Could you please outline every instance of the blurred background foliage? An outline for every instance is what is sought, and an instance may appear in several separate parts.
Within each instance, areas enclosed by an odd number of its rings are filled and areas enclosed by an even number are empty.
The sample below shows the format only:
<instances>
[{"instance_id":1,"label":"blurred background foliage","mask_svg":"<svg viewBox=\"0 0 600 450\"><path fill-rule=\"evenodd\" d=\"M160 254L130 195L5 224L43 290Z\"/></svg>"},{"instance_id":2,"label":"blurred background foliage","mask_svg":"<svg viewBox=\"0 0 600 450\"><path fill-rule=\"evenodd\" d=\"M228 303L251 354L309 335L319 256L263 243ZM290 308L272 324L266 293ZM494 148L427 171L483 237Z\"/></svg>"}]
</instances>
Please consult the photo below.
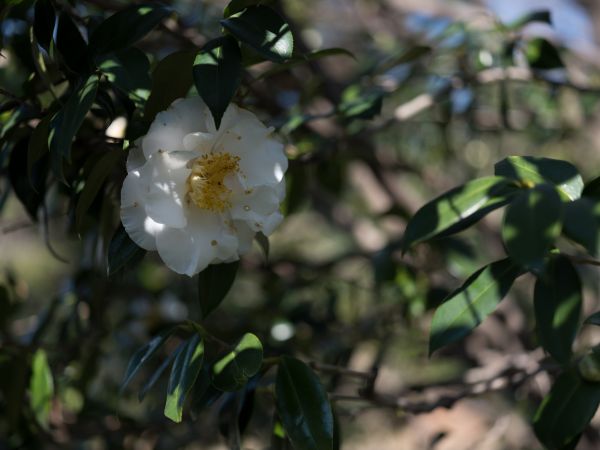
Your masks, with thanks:
<instances>
[{"instance_id":1,"label":"blurred background foliage","mask_svg":"<svg viewBox=\"0 0 600 450\"><path fill-rule=\"evenodd\" d=\"M266 358L290 353L310 362L334 400L344 449L541 449L529 424L552 379L552 369L535 372L544 355L533 332L532 282L519 280L509 299L468 338L428 357L428 333L433 310L477 268L504 255L499 233L500 215L494 212L462 235L439 239L402 256L399 246L407 220L428 200L475 177L492 175L494 163L509 155L534 155L565 159L577 166L586 181L599 176L599 8L594 1L512 2L287 0L269 3L290 24L296 56L283 64L256 61L256 54L243 48L245 71L235 100L275 127L290 159L284 223L270 239L268 257L259 244L242 261L232 290L203 326L221 341L233 343L248 331L262 339ZM110 152L146 131L149 103L195 93L189 68L199 47L220 34L225 1L168 1L173 11L131 48L104 59L85 48L89 33L102 19L130 3L116 0L52 1L65 35L56 34L56 47L33 31L35 2L10 0L2 5L0 79L0 448L155 449L222 449L231 443L229 423L240 423L243 449L286 448L273 425L272 371L239 394L224 394L219 399L193 398L181 424L173 424L163 416L167 377L163 375L140 403L135 393L177 347L179 337L166 343L121 396L118 390L131 355L158 333L186 320L201 320L196 281L171 273L153 253L107 276L107 251L118 225L119 193L125 170L120 154L101 164ZM71 147L70 164L51 165L44 144L43 129L91 64L102 70L96 97ZM579 271L584 283L586 314L598 309L598 269L587 265ZM583 435L579 450L598 448L600 420L597 416ZM598 344L598 331L586 326L575 342L576 351ZM379 402L364 402L355 392L376 390ZM155 67L177 51L163 74ZM512 373L528 375L513 382ZM489 379L500 383L476 384Z\"/></svg>"}]
</instances>

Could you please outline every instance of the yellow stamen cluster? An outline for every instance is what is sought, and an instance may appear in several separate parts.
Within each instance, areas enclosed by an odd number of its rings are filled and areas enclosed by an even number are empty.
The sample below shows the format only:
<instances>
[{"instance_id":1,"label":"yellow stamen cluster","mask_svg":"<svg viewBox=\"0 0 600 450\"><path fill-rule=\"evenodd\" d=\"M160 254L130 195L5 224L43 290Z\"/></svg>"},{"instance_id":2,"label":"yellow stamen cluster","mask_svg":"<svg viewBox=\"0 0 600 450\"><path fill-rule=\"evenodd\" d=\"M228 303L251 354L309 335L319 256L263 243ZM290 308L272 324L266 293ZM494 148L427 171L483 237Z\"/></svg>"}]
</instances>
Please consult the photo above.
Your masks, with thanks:
<instances>
[{"instance_id":1,"label":"yellow stamen cluster","mask_svg":"<svg viewBox=\"0 0 600 450\"><path fill-rule=\"evenodd\" d=\"M191 162L191 172L186 181L188 203L193 202L197 207L215 212L222 212L226 209L231 207L231 203L229 200L231 190L225 186L224 180L227 175L235 173L239 171L239 162L240 158L225 152L223 153L211 153L203 155Z\"/></svg>"}]
</instances>

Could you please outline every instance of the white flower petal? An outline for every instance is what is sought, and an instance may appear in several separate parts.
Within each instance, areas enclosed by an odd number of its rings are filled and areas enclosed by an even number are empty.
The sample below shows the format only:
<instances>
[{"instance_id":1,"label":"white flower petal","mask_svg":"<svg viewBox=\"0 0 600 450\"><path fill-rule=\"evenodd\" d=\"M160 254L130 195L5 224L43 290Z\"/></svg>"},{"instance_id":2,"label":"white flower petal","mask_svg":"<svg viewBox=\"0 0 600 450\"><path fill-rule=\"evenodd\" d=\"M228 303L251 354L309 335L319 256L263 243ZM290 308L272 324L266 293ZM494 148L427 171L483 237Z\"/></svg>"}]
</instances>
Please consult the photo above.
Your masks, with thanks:
<instances>
[{"instance_id":1,"label":"white flower petal","mask_svg":"<svg viewBox=\"0 0 600 450\"><path fill-rule=\"evenodd\" d=\"M241 255L248 253L251 250L256 231L252 230L245 222L241 221L234 221L234 224L238 238L238 253Z\"/></svg>"},{"instance_id":2,"label":"white flower petal","mask_svg":"<svg viewBox=\"0 0 600 450\"><path fill-rule=\"evenodd\" d=\"M127 172L130 172L142 166L146 161L142 148L142 139L137 139L133 145L129 149L126 165Z\"/></svg>"},{"instance_id":3,"label":"white flower petal","mask_svg":"<svg viewBox=\"0 0 600 450\"><path fill-rule=\"evenodd\" d=\"M194 132L196 133L191 133L184 136L183 143L184 149L188 151L196 151L204 153L210 151L213 145L216 136L213 134L201 132Z\"/></svg>"}]
</instances>

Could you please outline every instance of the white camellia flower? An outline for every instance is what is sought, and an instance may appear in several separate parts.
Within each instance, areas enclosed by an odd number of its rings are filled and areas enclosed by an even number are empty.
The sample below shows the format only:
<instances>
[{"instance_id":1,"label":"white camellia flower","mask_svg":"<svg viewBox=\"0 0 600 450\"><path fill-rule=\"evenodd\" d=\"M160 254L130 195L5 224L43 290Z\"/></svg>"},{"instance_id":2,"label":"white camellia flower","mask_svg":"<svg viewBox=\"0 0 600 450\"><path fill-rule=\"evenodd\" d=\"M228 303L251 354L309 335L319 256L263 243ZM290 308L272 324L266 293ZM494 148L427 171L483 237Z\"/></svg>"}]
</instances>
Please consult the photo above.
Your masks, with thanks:
<instances>
[{"instance_id":1,"label":"white camellia flower","mask_svg":"<svg viewBox=\"0 0 600 450\"><path fill-rule=\"evenodd\" d=\"M264 126L253 113L233 105L228 106L218 131L208 108L200 97L177 100L165 111L157 115L148 132L129 153L127 164L128 173L121 191L121 218L125 229L133 241L145 250L156 250L168 267L177 272L191 276L201 271L210 264L235 261L250 249L257 231L269 236L282 220L279 206L285 195L284 175L288 164L282 144L271 137L272 129Z\"/></svg>"}]
</instances>

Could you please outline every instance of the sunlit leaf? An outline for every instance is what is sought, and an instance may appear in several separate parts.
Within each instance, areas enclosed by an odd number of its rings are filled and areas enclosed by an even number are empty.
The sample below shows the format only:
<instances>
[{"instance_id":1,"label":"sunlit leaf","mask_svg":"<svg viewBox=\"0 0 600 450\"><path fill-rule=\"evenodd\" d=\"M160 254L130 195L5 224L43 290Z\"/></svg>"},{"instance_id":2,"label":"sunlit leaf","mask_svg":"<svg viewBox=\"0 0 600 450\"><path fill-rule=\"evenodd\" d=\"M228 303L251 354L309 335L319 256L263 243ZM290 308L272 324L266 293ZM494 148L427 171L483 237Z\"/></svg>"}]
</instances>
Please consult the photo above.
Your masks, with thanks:
<instances>
[{"instance_id":1,"label":"sunlit leaf","mask_svg":"<svg viewBox=\"0 0 600 450\"><path fill-rule=\"evenodd\" d=\"M567 258L559 256L551 260L535 284L534 297L534 306L537 334L541 344L556 360L563 364L567 364L571 357L571 348L578 329L582 305L582 288L579 276L573 265Z\"/></svg>"},{"instance_id":2,"label":"sunlit leaf","mask_svg":"<svg viewBox=\"0 0 600 450\"><path fill-rule=\"evenodd\" d=\"M502 228L502 237L507 251L510 257L525 268L539 273L543 269L544 261L551 247L561 233L563 212L561 199L557 191L553 186L546 184L540 184L531 189L524 190L511 202L506 211Z\"/></svg>"},{"instance_id":3,"label":"sunlit leaf","mask_svg":"<svg viewBox=\"0 0 600 450\"><path fill-rule=\"evenodd\" d=\"M421 208L413 217L408 224L403 239L403 248L406 250L411 246L432 238L464 222L471 224L470 219L474 217L478 220L486 214L507 204L510 200L519 190L511 180L501 177L486 177L471 181L462 186L453 189L433 200ZM486 213L479 216L479 212Z\"/></svg>"},{"instance_id":4,"label":"sunlit leaf","mask_svg":"<svg viewBox=\"0 0 600 450\"><path fill-rule=\"evenodd\" d=\"M31 409L38 423L44 428L48 428L49 416L52 405L52 401L54 394L54 388L52 372L48 364L45 350L39 349L33 354L31 370L32 371L29 388Z\"/></svg>"},{"instance_id":5,"label":"sunlit leaf","mask_svg":"<svg viewBox=\"0 0 600 450\"><path fill-rule=\"evenodd\" d=\"M174 361L169 380L164 415L175 422L180 422L182 419L183 406L186 398L194 383L202 366L204 357L204 343L200 335L196 334L188 339L178 354Z\"/></svg>"},{"instance_id":6,"label":"sunlit leaf","mask_svg":"<svg viewBox=\"0 0 600 450\"><path fill-rule=\"evenodd\" d=\"M281 16L271 8L263 6L252 6L237 14L229 17L221 21L222 26L239 40L253 48L257 52L264 57L275 62L283 62L292 57L293 49L293 37L291 32L289 26Z\"/></svg>"},{"instance_id":7,"label":"sunlit leaf","mask_svg":"<svg viewBox=\"0 0 600 450\"><path fill-rule=\"evenodd\" d=\"M262 365L263 354L263 350L261 342L254 334L246 333L233 350L215 362L213 367L212 382L215 387L223 391L235 391L241 389L248 381L253 376L258 372Z\"/></svg>"},{"instance_id":8,"label":"sunlit leaf","mask_svg":"<svg viewBox=\"0 0 600 450\"><path fill-rule=\"evenodd\" d=\"M503 259L484 267L469 277L461 287L449 295L439 308L435 312L431 326L429 348L430 354L442 347L461 339L471 333L487 316L493 312L501 301L507 294L516 278L522 274L522 270L509 259Z\"/></svg>"}]
</instances>

